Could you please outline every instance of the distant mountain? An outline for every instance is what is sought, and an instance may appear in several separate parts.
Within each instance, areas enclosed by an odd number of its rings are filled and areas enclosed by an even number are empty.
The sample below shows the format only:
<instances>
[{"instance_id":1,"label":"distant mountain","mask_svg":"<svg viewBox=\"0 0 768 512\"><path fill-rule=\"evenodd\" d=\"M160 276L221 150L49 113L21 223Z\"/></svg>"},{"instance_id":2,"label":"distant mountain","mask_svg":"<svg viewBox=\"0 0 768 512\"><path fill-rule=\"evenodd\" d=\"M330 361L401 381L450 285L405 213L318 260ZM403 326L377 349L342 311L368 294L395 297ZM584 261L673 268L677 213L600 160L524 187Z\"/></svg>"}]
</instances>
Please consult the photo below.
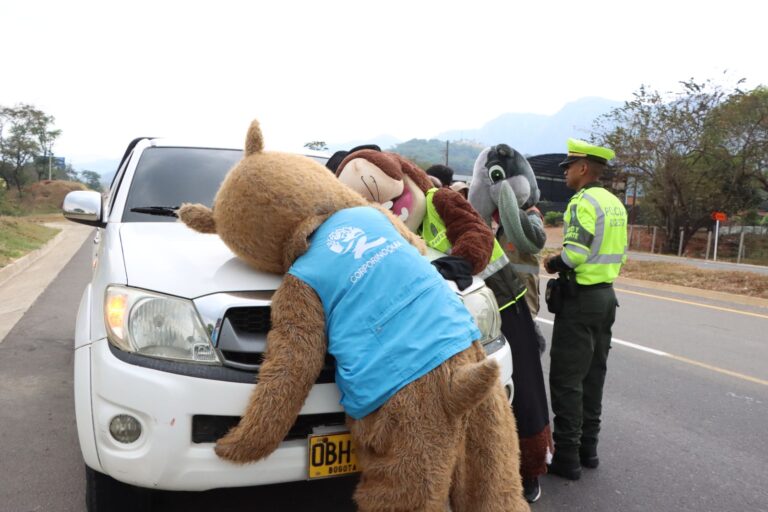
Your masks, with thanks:
<instances>
[{"instance_id":1,"label":"distant mountain","mask_svg":"<svg viewBox=\"0 0 768 512\"><path fill-rule=\"evenodd\" d=\"M427 140L421 139L412 139L394 146L390 150L407 158L425 170L432 165L445 163L446 153L446 141L434 139ZM456 141L449 144L448 153L448 164L455 171L454 179L466 180L472 173L474 162L484 146L479 144L463 141Z\"/></svg>"},{"instance_id":2,"label":"distant mountain","mask_svg":"<svg viewBox=\"0 0 768 512\"><path fill-rule=\"evenodd\" d=\"M470 140L478 142L486 146L501 143L507 143L523 154L530 155L563 151L567 137L588 138L594 120L615 108L622 106L622 102L594 97L587 97L567 104L557 113L550 116L520 113L506 113L488 122L478 129L451 130L438 134L435 138L445 140Z\"/></svg>"},{"instance_id":3,"label":"distant mountain","mask_svg":"<svg viewBox=\"0 0 768 512\"><path fill-rule=\"evenodd\" d=\"M339 150L348 150L354 147L365 144L376 144L383 150L388 150L400 142L400 139L390 135L384 134L368 139L361 139L338 143L328 143L329 151L332 153Z\"/></svg>"}]
</instances>

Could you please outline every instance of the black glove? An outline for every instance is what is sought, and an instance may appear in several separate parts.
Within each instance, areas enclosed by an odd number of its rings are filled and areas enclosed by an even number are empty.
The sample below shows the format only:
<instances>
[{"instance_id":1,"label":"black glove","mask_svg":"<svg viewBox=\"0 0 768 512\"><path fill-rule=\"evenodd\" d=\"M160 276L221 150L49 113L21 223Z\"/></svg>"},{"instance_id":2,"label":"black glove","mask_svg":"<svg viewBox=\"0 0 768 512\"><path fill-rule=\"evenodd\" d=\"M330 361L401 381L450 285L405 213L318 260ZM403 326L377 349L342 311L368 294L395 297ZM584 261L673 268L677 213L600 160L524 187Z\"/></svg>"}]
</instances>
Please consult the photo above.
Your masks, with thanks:
<instances>
[{"instance_id":1,"label":"black glove","mask_svg":"<svg viewBox=\"0 0 768 512\"><path fill-rule=\"evenodd\" d=\"M457 256L444 256L431 262L445 279L454 281L459 289L463 290L470 286L473 280L472 271L472 265L464 258Z\"/></svg>"},{"instance_id":2,"label":"black glove","mask_svg":"<svg viewBox=\"0 0 768 512\"><path fill-rule=\"evenodd\" d=\"M558 254L545 262L545 269L550 273L554 273L567 272L572 270L562 259L561 254Z\"/></svg>"}]
</instances>

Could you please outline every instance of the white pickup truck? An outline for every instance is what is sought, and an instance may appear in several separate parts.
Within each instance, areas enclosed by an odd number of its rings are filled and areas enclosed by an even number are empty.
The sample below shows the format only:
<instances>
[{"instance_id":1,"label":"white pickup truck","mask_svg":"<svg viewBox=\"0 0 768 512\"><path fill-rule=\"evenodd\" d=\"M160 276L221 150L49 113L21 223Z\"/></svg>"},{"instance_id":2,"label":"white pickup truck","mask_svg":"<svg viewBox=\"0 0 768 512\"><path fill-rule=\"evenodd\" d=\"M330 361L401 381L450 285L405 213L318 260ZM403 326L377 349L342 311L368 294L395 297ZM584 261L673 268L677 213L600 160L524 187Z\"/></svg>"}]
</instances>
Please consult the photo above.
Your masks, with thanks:
<instances>
[{"instance_id":1,"label":"white pickup truck","mask_svg":"<svg viewBox=\"0 0 768 512\"><path fill-rule=\"evenodd\" d=\"M134 140L125 152L106 199L92 191L75 191L66 196L63 208L67 219L97 227L93 257L93 275L81 298L75 332L74 385L77 428L86 471L86 500L88 512L115 510L116 506L139 509L152 489L198 491L216 488L262 485L356 472L354 460L323 456L309 447L316 436L345 431L345 417L334 380L335 366L330 355L295 424L277 450L264 461L241 466L219 459L212 450L215 442L237 423L257 379L270 324L270 299L282 278L254 270L233 255L217 236L198 234L176 220L175 209L184 202L210 204L226 172L242 157L242 150L190 145L162 139L143 138ZM508 396L512 396L512 361L509 347L501 334L496 302L484 282L477 280L471 287L460 293L484 335L483 344L489 357L497 359ZM324 164L326 156L307 154ZM349 457L349 450L340 445L339 453Z\"/></svg>"}]
</instances>

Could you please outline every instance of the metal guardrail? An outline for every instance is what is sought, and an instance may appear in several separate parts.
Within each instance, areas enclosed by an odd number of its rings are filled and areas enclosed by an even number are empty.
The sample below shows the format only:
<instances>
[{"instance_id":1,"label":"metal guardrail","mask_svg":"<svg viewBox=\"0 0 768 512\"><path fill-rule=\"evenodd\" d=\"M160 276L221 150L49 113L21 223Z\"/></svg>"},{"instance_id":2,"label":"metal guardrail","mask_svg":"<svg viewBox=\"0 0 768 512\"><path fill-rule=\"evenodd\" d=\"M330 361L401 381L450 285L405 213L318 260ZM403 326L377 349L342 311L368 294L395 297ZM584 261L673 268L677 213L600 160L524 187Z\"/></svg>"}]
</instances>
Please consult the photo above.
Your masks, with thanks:
<instances>
[{"instance_id":1,"label":"metal guardrail","mask_svg":"<svg viewBox=\"0 0 768 512\"><path fill-rule=\"evenodd\" d=\"M678 236L677 256L684 256L709 260L723 260L738 263L747 262L760 265L768 265L768 226L734 226L721 226L715 232L703 229L694 234L688 244L683 255L682 229ZM628 229L628 245L630 250L662 254L668 235L665 229L657 226L630 225ZM668 250L668 254L673 252Z\"/></svg>"}]
</instances>

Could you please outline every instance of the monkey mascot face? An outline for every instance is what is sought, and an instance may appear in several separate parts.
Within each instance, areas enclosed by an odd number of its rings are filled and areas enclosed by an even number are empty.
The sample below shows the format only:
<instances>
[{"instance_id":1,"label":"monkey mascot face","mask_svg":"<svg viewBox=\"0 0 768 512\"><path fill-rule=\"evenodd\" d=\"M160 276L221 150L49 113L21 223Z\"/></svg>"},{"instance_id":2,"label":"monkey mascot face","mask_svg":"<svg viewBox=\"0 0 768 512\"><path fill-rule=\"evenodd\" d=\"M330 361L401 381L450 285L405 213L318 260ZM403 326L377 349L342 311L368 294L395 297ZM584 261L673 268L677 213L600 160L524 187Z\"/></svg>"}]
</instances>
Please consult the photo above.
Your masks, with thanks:
<instances>
[{"instance_id":1,"label":"monkey mascot face","mask_svg":"<svg viewBox=\"0 0 768 512\"><path fill-rule=\"evenodd\" d=\"M426 192L433 187L426 174L414 164L394 153L364 149L350 153L345 157L336 170L336 175L341 182L357 192L367 200L381 204L402 220L411 231L417 232L426 213Z\"/></svg>"}]
</instances>

